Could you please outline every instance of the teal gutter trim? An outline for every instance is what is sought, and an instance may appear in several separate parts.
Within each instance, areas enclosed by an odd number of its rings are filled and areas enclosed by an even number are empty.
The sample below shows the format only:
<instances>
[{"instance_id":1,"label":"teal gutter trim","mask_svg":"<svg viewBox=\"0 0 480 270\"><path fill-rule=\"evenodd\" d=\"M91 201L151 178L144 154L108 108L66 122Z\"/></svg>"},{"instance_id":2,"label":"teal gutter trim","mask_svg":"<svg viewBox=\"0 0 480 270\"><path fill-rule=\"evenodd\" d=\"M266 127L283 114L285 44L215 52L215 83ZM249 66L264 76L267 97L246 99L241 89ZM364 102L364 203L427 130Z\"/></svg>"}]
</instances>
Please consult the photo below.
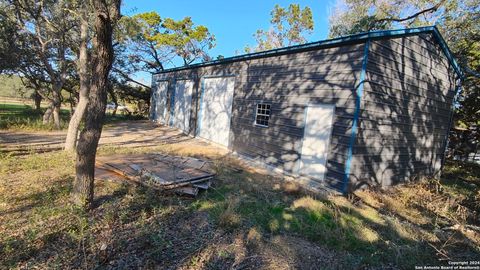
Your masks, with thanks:
<instances>
[{"instance_id":1,"label":"teal gutter trim","mask_svg":"<svg viewBox=\"0 0 480 270\"><path fill-rule=\"evenodd\" d=\"M435 26L428 26L424 27L391 30L373 31L346 36L298 45L275 49L266 51L247 54L216 60L179 67L167 69L153 74L159 74L172 72L174 71L187 70L195 68L228 63L252 59L268 57L318 49L325 47L331 47L340 46L345 44L360 43L369 40L379 39L387 37L396 37L416 35L422 33L432 33L436 40L439 44L459 78L463 78L463 74L448 46L438 30Z\"/></svg>"},{"instance_id":2,"label":"teal gutter trim","mask_svg":"<svg viewBox=\"0 0 480 270\"><path fill-rule=\"evenodd\" d=\"M451 51L448 46L448 45L440 33L437 27L433 25L432 29L433 35L436 39L450 63L454 69L459 79L464 79L464 75L460 67L456 61Z\"/></svg>"},{"instance_id":3,"label":"teal gutter trim","mask_svg":"<svg viewBox=\"0 0 480 270\"><path fill-rule=\"evenodd\" d=\"M347 153L347 160L345 166L343 186L342 189L342 193L346 194L348 190L352 158L353 156L353 148L355 144L356 136L357 132L358 122L360 111L361 100L363 96L363 90L365 82L367 64L368 60L368 55L369 49L370 39L367 39L365 43L364 54L362 65L362 69L360 74L359 83L356 88L356 92L355 109L354 116L352 124L352 129L349 143Z\"/></svg>"}]
</instances>

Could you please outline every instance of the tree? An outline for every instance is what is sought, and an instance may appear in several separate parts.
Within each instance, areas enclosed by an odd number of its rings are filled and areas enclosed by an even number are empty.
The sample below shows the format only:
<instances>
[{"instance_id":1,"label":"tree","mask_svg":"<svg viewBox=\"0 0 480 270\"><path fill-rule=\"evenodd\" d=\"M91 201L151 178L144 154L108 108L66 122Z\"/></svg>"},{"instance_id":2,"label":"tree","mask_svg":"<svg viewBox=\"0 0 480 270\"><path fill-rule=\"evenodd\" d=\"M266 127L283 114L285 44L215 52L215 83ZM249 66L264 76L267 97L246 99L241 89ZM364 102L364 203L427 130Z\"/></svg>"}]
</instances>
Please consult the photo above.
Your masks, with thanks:
<instances>
[{"instance_id":1,"label":"tree","mask_svg":"<svg viewBox=\"0 0 480 270\"><path fill-rule=\"evenodd\" d=\"M74 112L70 119L65 142L65 150L70 151L74 151L77 141L79 127L85 113L88 103L91 79L90 74L90 56L88 51L88 47L90 39L89 34L89 14L91 10L86 2L81 2L75 15L78 17L79 31L79 35L76 66L79 80L79 92L78 103Z\"/></svg>"},{"instance_id":2,"label":"tree","mask_svg":"<svg viewBox=\"0 0 480 270\"><path fill-rule=\"evenodd\" d=\"M137 104L137 112L144 113L150 102L150 87L136 78L134 74L141 72L160 72L167 66L173 66L180 60L185 66L197 61L207 61L211 59L207 51L215 46L215 39L206 26L195 26L190 16L178 21L168 18L162 18L155 12L148 12L130 16L123 16L115 30L115 42L114 46L115 54L115 59L110 77L111 87L109 92L113 102L117 105L117 97Z\"/></svg>"},{"instance_id":3,"label":"tree","mask_svg":"<svg viewBox=\"0 0 480 270\"><path fill-rule=\"evenodd\" d=\"M373 0L346 0L337 2L337 7L330 17L330 37L334 37L373 30L410 27L429 25L436 25L446 40L465 74L455 107L454 123L457 128L451 131L450 145L454 155L466 156L477 148L480 140L480 121L478 116L480 113L480 0L438 0L434 1L412 0L406 0L402 1L394 0L377 1Z\"/></svg>"},{"instance_id":4,"label":"tree","mask_svg":"<svg viewBox=\"0 0 480 270\"><path fill-rule=\"evenodd\" d=\"M75 202L87 208L92 206L94 194L94 182L95 160L98 143L101 135L105 113L108 84L108 78L114 58L113 39L113 34L115 25L120 17L120 10L121 0L93 0L94 16L94 31L93 46L91 86L89 94L89 100L85 114L85 126L81 132L77 147L76 168L76 177L74 182L73 195Z\"/></svg>"},{"instance_id":5,"label":"tree","mask_svg":"<svg viewBox=\"0 0 480 270\"><path fill-rule=\"evenodd\" d=\"M480 0L470 0L468 1L459 1L454 12L446 13L442 24L441 29L465 74L465 76L457 99L458 103L455 107L454 122L456 128L451 131L450 142L450 153L457 156L467 157L471 153L477 151L480 146L480 44ZM455 139L460 137L464 139L461 142Z\"/></svg>"},{"instance_id":6,"label":"tree","mask_svg":"<svg viewBox=\"0 0 480 270\"><path fill-rule=\"evenodd\" d=\"M246 52L257 51L263 51L293 45L307 43L306 34L311 34L314 28L314 24L312 12L309 7L302 8L297 4L290 4L288 9L282 7L278 5L275 6L271 13L272 17L270 21L272 25L270 29L266 31L261 29L258 30L254 35L257 43L253 49L248 46L244 47Z\"/></svg>"},{"instance_id":7,"label":"tree","mask_svg":"<svg viewBox=\"0 0 480 270\"><path fill-rule=\"evenodd\" d=\"M455 7L456 0L438 0L434 1L412 0L398 1L400 0L386 0L382 1L370 0L341 0L336 3L334 11L330 17L330 26L329 37L335 37L374 30L382 30L403 27L416 27L426 25L433 25L441 21L446 10L450 10Z\"/></svg>"},{"instance_id":8,"label":"tree","mask_svg":"<svg viewBox=\"0 0 480 270\"><path fill-rule=\"evenodd\" d=\"M17 38L17 34L19 30L18 26L13 19L13 9L8 7L6 2L0 2L0 74L15 69L19 64L19 57L20 51L19 51L15 41L18 37Z\"/></svg>"},{"instance_id":9,"label":"tree","mask_svg":"<svg viewBox=\"0 0 480 270\"><path fill-rule=\"evenodd\" d=\"M135 104L135 107L132 113L143 115L147 115L149 111L150 105L150 95L151 89L135 83L120 81L118 81L116 77L112 76L110 80L110 86L109 91L110 97L115 106L115 107L112 113L113 115L115 113L118 106L118 100L124 101L130 104Z\"/></svg>"},{"instance_id":10,"label":"tree","mask_svg":"<svg viewBox=\"0 0 480 270\"><path fill-rule=\"evenodd\" d=\"M68 70L72 64L71 51L68 44L70 35L74 25L67 13L71 6L71 1L61 1L47 0L43 1L25 0L10 0L9 8L13 9L14 18L10 21L14 21L18 30L17 34L18 40L16 44L21 53L20 62L16 70L32 85L36 86L37 93L50 102L50 106L45 112L43 120L45 124L49 122L52 117L56 128L60 129L60 119L59 115L62 99L61 92L67 77Z\"/></svg>"},{"instance_id":11,"label":"tree","mask_svg":"<svg viewBox=\"0 0 480 270\"><path fill-rule=\"evenodd\" d=\"M207 61L212 59L206 52L215 46L215 36L209 31L207 27L202 25L196 26L189 16L177 21L173 19L169 18L162 19L158 13L154 12L148 12L135 15L131 17L123 17L116 37L124 48L119 48L123 53L125 60L121 63L123 67L129 64L129 69L156 72L163 70L166 65L172 65L176 58L180 58L184 65L189 65L198 60Z\"/></svg>"}]
</instances>

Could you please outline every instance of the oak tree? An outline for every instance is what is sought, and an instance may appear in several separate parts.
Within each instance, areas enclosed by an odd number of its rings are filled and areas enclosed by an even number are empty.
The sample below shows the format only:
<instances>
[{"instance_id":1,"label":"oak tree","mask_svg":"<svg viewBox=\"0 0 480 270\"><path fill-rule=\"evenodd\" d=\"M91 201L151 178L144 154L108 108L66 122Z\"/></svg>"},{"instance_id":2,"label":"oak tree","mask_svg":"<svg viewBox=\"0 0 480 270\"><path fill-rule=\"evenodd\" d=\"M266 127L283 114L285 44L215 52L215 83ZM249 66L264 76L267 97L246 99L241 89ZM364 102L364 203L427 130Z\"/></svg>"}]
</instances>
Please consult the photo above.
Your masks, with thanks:
<instances>
[{"instance_id":1,"label":"oak tree","mask_svg":"<svg viewBox=\"0 0 480 270\"><path fill-rule=\"evenodd\" d=\"M8 9L13 9L13 16L12 21L16 24L18 40L16 41L16 45L21 52L20 62L15 69L26 80L31 84L37 86L36 90L39 95L48 100L50 104L44 115L43 119L44 125L53 118L54 125L58 130L60 127L60 108L62 100L61 92L64 84L67 78L68 70L72 64L72 52L69 46L69 37L73 30L74 23L68 15L68 10L71 9L72 1L62 1L46 0L42 1L26 0L9 0Z\"/></svg>"},{"instance_id":2,"label":"oak tree","mask_svg":"<svg viewBox=\"0 0 480 270\"><path fill-rule=\"evenodd\" d=\"M247 53L253 51L262 51L294 45L302 44L307 42L306 35L311 34L314 28L314 24L312 12L309 7L302 8L297 4L290 4L287 9L275 4L275 6L271 13L271 27L267 30L260 29L254 34L257 44L252 48L248 46L244 48Z\"/></svg>"},{"instance_id":3,"label":"oak tree","mask_svg":"<svg viewBox=\"0 0 480 270\"><path fill-rule=\"evenodd\" d=\"M94 16L94 29L92 64L92 72L89 96L89 100L85 114L85 125L81 132L77 147L76 166L76 175L74 183L73 194L76 203L88 208L92 206L94 194L94 181L95 161L98 144L101 135L106 106L108 85L108 79L114 58L113 39L114 28L117 22L120 18L120 10L121 0L93 0Z\"/></svg>"}]
</instances>

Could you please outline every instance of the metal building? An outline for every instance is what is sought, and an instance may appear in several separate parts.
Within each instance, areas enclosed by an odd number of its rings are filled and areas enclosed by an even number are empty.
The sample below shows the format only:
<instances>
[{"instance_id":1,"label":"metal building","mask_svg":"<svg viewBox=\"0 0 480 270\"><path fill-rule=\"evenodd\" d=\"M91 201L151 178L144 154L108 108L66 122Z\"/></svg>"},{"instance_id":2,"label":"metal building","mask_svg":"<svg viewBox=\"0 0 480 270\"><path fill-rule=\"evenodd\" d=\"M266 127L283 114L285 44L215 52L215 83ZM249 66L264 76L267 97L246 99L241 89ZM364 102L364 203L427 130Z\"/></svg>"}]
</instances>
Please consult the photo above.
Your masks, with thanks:
<instances>
[{"instance_id":1,"label":"metal building","mask_svg":"<svg viewBox=\"0 0 480 270\"><path fill-rule=\"evenodd\" d=\"M302 176L313 187L325 187L345 192L367 185L387 186L425 175L437 175L441 170L452 114L452 107L461 72L445 42L435 27L371 32L257 53L242 55L189 66L169 69L153 75L152 86L151 119L178 128L190 135L200 137L228 148L233 152L289 174Z\"/></svg>"}]
</instances>

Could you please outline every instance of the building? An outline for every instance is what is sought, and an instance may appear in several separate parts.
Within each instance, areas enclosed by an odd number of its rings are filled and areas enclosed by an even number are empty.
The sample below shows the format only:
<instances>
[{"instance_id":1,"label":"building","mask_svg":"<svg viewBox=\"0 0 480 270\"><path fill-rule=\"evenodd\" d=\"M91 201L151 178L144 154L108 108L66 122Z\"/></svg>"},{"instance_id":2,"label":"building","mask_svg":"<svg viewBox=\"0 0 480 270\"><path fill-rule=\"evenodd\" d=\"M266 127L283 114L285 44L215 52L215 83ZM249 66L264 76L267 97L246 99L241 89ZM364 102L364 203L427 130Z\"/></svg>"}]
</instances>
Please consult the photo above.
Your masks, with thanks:
<instances>
[{"instance_id":1,"label":"building","mask_svg":"<svg viewBox=\"0 0 480 270\"><path fill-rule=\"evenodd\" d=\"M223 146L240 155L292 175L298 175L313 187L324 187L346 192L367 185L387 186L419 177L438 174L441 169L451 121L453 103L461 72L445 42L434 26L410 29L371 32L256 53L237 56L189 66L169 69L153 75L151 119L180 129L192 136L200 137Z\"/></svg>"}]
</instances>

